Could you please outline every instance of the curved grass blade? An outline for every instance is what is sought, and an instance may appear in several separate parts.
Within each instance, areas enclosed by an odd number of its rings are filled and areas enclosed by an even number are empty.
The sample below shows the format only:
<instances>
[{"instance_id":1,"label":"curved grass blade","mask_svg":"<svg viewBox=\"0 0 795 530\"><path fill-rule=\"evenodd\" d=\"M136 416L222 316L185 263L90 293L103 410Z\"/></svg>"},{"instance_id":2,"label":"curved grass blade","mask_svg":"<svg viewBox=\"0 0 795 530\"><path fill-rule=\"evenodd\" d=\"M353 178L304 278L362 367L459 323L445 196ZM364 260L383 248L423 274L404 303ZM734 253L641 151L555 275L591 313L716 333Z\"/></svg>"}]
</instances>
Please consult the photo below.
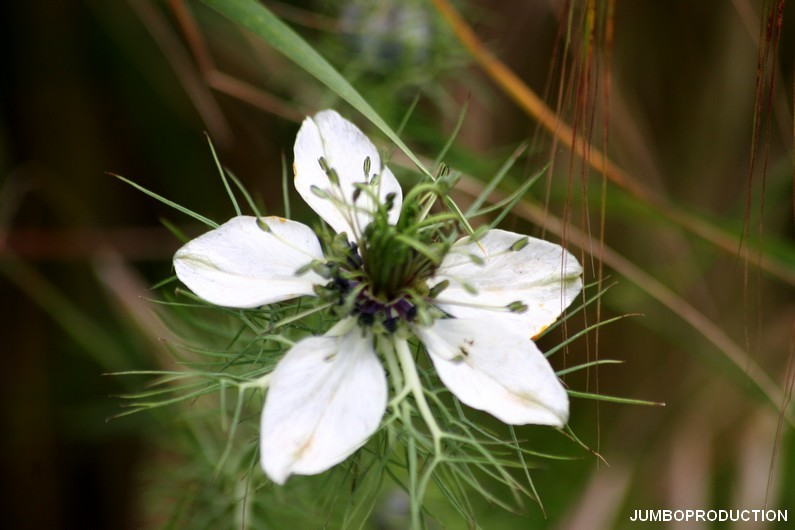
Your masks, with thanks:
<instances>
[{"instance_id":1,"label":"curved grass blade","mask_svg":"<svg viewBox=\"0 0 795 530\"><path fill-rule=\"evenodd\" d=\"M254 0L202 0L207 5L263 40L327 86L340 97L360 112L375 125L408 156L417 167L427 176L433 178L430 172L390 127L351 84L322 56L300 36L263 5Z\"/></svg>"}]
</instances>

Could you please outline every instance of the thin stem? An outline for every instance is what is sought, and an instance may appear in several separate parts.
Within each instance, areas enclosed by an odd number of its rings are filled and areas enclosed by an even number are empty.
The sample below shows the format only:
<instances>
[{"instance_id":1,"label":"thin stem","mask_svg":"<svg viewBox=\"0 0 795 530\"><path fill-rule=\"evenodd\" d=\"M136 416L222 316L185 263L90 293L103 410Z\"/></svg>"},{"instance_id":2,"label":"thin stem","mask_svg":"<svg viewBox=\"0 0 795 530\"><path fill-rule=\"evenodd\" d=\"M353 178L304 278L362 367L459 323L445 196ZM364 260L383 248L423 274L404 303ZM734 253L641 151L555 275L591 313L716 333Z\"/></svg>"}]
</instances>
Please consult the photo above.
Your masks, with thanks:
<instances>
[{"instance_id":1,"label":"thin stem","mask_svg":"<svg viewBox=\"0 0 795 530\"><path fill-rule=\"evenodd\" d=\"M405 386L410 388L417 404L418 409L431 434L433 441L435 455L441 455L441 441L444 434L438 425L429 406L424 394L424 388L419 377L414 360L409 350L407 340L394 340L394 347L401 365L405 381Z\"/></svg>"},{"instance_id":2,"label":"thin stem","mask_svg":"<svg viewBox=\"0 0 795 530\"><path fill-rule=\"evenodd\" d=\"M327 309L333 306L334 302L329 302L296 314L278 321L266 330L258 333L261 335L272 333L276 329L285 325L302 319L313 314Z\"/></svg>"},{"instance_id":3,"label":"thin stem","mask_svg":"<svg viewBox=\"0 0 795 530\"><path fill-rule=\"evenodd\" d=\"M392 411L389 421L399 416L400 408L406 396L410 393L410 389L404 384L398 362L395 356L394 349L391 344L391 341L385 340L379 340L379 350L382 354L385 360L388 369L388 373L394 390L394 397L389 401L388 406Z\"/></svg>"}]
</instances>

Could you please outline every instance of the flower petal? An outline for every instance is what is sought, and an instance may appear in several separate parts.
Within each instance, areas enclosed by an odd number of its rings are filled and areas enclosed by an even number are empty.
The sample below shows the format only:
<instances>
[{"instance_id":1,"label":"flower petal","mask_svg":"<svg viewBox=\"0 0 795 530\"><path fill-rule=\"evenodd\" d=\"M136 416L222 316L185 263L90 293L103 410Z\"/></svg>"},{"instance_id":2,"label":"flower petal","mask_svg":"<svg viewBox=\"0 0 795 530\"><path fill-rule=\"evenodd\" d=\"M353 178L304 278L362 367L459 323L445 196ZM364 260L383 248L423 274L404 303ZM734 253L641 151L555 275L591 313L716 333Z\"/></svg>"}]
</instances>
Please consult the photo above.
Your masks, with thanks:
<instances>
[{"instance_id":1,"label":"flower petal","mask_svg":"<svg viewBox=\"0 0 795 530\"><path fill-rule=\"evenodd\" d=\"M391 224L395 224L399 216L402 200L402 191L392 172L386 167L381 167L381 159L377 149L361 130L332 110L325 110L305 119L298 133L294 148L295 188L304 199L337 233L346 232L352 241L357 239L371 220L376 209L374 202L366 193L360 193L354 204L355 183L366 183L364 168L365 158L370 158L369 180L376 173L380 174L377 189L378 200L383 203L387 194L395 193L394 205L390 211L389 217ZM319 162L321 156L329 167L335 171L339 180L339 187L333 184ZM328 197L320 197L312 188L317 188Z\"/></svg>"},{"instance_id":2,"label":"flower petal","mask_svg":"<svg viewBox=\"0 0 795 530\"><path fill-rule=\"evenodd\" d=\"M189 242L177 251L174 258L174 267L178 278L198 296L216 305L241 308L251 308L313 293L313 285L323 283L323 278L311 271L297 277L296 271L313 260L324 259L318 239L311 229L300 223L276 217L267 217L259 220L267 229L260 226L254 216L239 216Z\"/></svg>"},{"instance_id":3,"label":"flower petal","mask_svg":"<svg viewBox=\"0 0 795 530\"><path fill-rule=\"evenodd\" d=\"M348 332L338 336L311 337L298 342L279 363L273 373L262 417L261 442L261 465L269 477L278 484L283 484L291 474L317 474L341 462L367 441L378 428L387 404L387 390L385 374L373 348L372 336L354 325ZM350 325L350 321L340 323Z\"/></svg>"},{"instance_id":4,"label":"flower petal","mask_svg":"<svg viewBox=\"0 0 795 530\"><path fill-rule=\"evenodd\" d=\"M574 299L582 288L581 267L575 257L558 245L542 240L504 230L492 229L476 242L465 238L457 242L446 256L436 274L437 280L450 280L450 285L440 294L436 305L453 316L461 318L491 318L494 314L494 309L501 310L513 302L521 302L527 306L527 310L520 313L506 311L500 318L510 319L529 337L534 337L555 321L560 314ZM484 264L476 264L469 255L482 259ZM519 246L518 241L526 241L525 246L517 250L511 250ZM474 294L465 288L465 283L476 289Z\"/></svg>"},{"instance_id":5,"label":"flower petal","mask_svg":"<svg viewBox=\"0 0 795 530\"><path fill-rule=\"evenodd\" d=\"M416 328L417 332L432 360L440 379L459 400L472 407L489 413L508 424L538 424L562 427L568 420L568 396L549 363L531 340L501 320L475 319L440 319L428 328Z\"/></svg>"}]
</instances>

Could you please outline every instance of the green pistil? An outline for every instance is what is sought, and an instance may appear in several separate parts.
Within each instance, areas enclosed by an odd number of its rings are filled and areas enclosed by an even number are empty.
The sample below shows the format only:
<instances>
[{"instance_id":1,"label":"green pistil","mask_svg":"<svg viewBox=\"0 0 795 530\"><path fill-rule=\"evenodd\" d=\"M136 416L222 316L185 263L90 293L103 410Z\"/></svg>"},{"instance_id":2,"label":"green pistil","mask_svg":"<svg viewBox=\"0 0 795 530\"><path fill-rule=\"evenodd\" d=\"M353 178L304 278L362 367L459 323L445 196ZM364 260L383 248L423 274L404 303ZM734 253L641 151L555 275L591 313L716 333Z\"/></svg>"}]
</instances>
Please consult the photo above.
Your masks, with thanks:
<instances>
[{"instance_id":1,"label":"green pistil","mask_svg":"<svg viewBox=\"0 0 795 530\"><path fill-rule=\"evenodd\" d=\"M413 257L411 249L398 240L396 227L388 225L366 230L365 247L363 248L364 272L370 283L374 296L382 296L387 299L394 298L407 281L407 273L410 268Z\"/></svg>"},{"instance_id":2,"label":"green pistil","mask_svg":"<svg viewBox=\"0 0 795 530\"><path fill-rule=\"evenodd\" d=\"M427 281L435 271L449 245L429 241L433 231L424 231L426 238L413 237L403 233L395 226L388 224L384 215L381 222L374 222L365 231L364 237L360 240L361 248L349 242L344 234L338 234L326 240L326 261L314 263L308 267L329 280L325 285L317 287L316 294L324 300L334 304L334 310L340 317L355 316L360 324L371 328L374 333L392 333L407 323L416 322L427 324L443 315L432 306L432 300L445 286L440 286L432 290L428 288Z\"/></svg>"}]
</instances>

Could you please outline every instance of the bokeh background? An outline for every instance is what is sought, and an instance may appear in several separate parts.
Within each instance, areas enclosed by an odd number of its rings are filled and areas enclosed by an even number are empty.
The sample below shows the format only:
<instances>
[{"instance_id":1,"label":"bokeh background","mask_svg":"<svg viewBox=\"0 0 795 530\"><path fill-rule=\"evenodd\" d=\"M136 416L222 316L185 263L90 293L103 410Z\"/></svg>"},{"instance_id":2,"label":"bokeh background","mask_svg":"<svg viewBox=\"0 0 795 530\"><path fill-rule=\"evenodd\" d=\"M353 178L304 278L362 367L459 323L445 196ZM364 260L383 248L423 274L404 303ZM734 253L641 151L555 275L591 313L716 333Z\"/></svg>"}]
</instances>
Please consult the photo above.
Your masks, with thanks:
<instances>
[{"instance_id":1,"label":"bokeh background","mask_svg":"<svg viewBox=\"0 0 795 530\"><path fill-rule=\"evenodd\" d=\"M516 103L497 78L470 54L432 2L317 2L264 2L336 66L394 128L418 95L420 100L402 135L415 151L433 159L451 135L463 107L468 106L459 135L444 160L465 174L456 198L465 205L523 140L530 146L500 189L508 192L547 163L550 170L504 223L506 227L565 242L586 263L586 280L612 286L583 321L572 322L569 334L600 319L631 315L571 344L557 368L600 358L626 361L566 380L571 388L666 403L663 408L573 400L572 427L606 463L568 443L562 450L577 460L547 463L534 476L547 517L531 502L519 516L479 507L483 528L634 528L628 519L636 508L784 508L795 521L795 412L791 400L795 370L795 249L793 227L793 80L795 17L791 3L740 0L455 2L483 45L575 132L556 135L539 125L539 114ZM381 138L365 121L302 69L198 0L50 0L0 3L0 42L6 51L0 93L0 296L2 301L0 391L3 528L161 528L170 520L151 515L151 469L181 457L164 434L170 412L107 421L122 409L118 395L143 386L146 380L106 375L111 372L168 367L171 332L155 314L153 285L171 274L170 258L180 243L165 226L196 234L200 227L110 175L116 173L220 222L233 214L207 145L206 130L223 160L270 213L283 214L282 172L301 118L332 105ZM577 135L595 148L587 156L572 156L568 141ZM307 212L293 200L293 216L306 219ZM602 151L616 164L601 171ZM450 515L448 528L467 528Z\"/></svg>"}]
</instances>

